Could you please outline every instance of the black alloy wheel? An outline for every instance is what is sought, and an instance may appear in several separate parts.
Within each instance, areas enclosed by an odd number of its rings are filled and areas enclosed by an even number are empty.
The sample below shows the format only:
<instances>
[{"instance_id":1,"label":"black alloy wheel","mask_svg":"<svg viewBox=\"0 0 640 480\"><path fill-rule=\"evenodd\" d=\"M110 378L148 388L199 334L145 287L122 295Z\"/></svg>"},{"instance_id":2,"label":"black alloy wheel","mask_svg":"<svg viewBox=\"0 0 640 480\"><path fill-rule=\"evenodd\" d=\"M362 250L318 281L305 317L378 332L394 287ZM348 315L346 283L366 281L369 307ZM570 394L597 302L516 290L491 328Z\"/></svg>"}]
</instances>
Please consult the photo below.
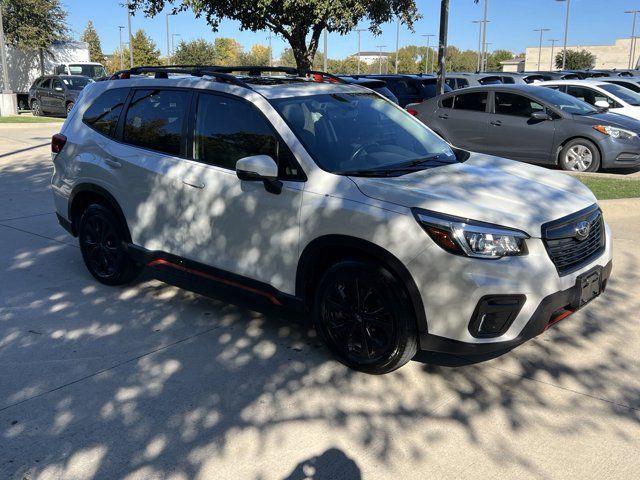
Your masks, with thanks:
<instances>
[{"instance_id":1,"label":"black alloy wheel","mask_svg":"<svg viewBox=\"0 0 640 480\"><path fill-rule=\"evenodd\" d=\"M38 100L33 100L31 106L32 115L35 117L36 117L41 115L41 111L40 104Z\"/></svg>"},{"instance_id":2,"label":"black alloy wheel","mask_svg":"<svg viewBox=\"0 0 640 480\"><path fill-rule=\"evenodd\" d=\"M353 260L340 262L329 269L320 282L316 294L316 327L330 349L342 363L355 369L370 373L387 373L407 363L414 355L417 349L417 337L414 316L403 288L388 270L373 263Z\"/></svg>"},{"instance_id":3,"label":"black alloy wheel","mask_svg":"<svg viewBox=\"0 0 640 480\"><path fill-rule=\"evenodd\" d=\"M119 285L127 283L137 276L141 272L141 267L129 258L124 248L125 236L123 227L113 213L102 205L95 204L88 207L81 217L78 230L80 247L84 262L91 274L100 282L109 285Z\"/></svg>"}]
</instances>

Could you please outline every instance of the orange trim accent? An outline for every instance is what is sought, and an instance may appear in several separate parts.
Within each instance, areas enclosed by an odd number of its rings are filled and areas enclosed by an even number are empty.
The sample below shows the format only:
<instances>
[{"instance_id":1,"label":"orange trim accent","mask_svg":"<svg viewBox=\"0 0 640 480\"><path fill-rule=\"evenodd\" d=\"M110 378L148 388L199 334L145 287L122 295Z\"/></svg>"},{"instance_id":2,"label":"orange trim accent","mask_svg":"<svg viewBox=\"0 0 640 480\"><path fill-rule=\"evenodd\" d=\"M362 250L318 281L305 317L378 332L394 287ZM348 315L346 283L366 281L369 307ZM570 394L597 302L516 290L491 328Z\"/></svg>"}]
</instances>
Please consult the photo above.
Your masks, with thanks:
<instances>
[{"instance_id":1,"label":"orange trim accent","mask_svg":"<svg viewBox=\"0 0 640 480\"><path fill-rule=\"evenodd\" d=\"M151 267L158 266L166 266L188 273L200 276L216 282L242 289L268 298L274 305L282 306L282 303L274 295L236 282L211 275L204 272L186 267L169 261L164 259L157 259L148 263L147 266Z\"/></svg>"},{"instance_id":2,"label":"orange trim accent","mask_svg":"<svg viewBox=\"0 0 640 480\"><path fill-rule=\"evenodd\" d=\"M546 325L544 330L546 331L549 328L564 319L576 312L569 310L564 310L564 311L551 319L549 321Z\"/></svg>"}]
</instances>

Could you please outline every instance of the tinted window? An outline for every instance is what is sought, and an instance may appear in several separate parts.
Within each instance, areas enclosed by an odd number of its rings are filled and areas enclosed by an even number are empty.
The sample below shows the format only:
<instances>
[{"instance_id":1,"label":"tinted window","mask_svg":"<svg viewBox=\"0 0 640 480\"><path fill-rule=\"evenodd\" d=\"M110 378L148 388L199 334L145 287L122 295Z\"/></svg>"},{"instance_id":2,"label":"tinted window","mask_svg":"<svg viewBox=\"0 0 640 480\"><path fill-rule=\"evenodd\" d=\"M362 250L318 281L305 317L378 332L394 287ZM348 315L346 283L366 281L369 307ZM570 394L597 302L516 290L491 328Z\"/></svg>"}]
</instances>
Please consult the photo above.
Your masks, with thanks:
<instances>
[{"instance_id":1,"label":"tinted window","mask_svg":"<svg viewBox=\"0 0 640 480\"><path fill-rule=\"evenodd\" d=\"M460 88L465 88L469 86L469 83L467 79L459 79L461 78L457 79L457 87Z\"/></svg>"},{"instance_id":2,"label":"tinted window","mask_svg":"<svg viewBox=\"0 0 640 480\"><path fill-rule=\"evenodd\" d=\"M445 82L450 88L455 89L456 87L455 79L449 78L448 77L445 81Z\"/></svg>"},{"instance_id":3,"label":"tinted window","mask_svg":"<svg viewBox=\"0 0 640 480\"><path fill-rule=\"evenodd\" d=\"M461 95L455 96L454 108L457 110L464 110L479 111L484 112L486 108L488 93L486 92L474 92Z\"/></svg>"},{"instance_id":4,"label":"tinted window","mask_svg":"<svg viewBox=\"0 0 640 480\"><path fill-rule=\"evenodd\" d=\"M500 114L526 117L530 117L533 112L545 110L543 106L536 102L524 96L505 92L495 92L495 113Z\"/></svg>"},{"instance_id":5,"label":"tinted window","mask_svg":"<svg viewBox=\"0 0 640 480\"><path fill-rule=\"evenodd\" d=\"M502 83L507 84L515 84L515 81L513 77L503 76L501 79Z\"/></svg>"},{"instance_id":6,"label":"tinted window","mask_svg":"<svg viewBox=\"0 0 640 480\"><path fill-rule=\"evenodd\" d=\"M69 64L69 72L65 71L64 73L67 73L71 75L81 75L86 76L92 78L98 78L106 76L106 71L102 65L78 64Z\"/></svg>"},{"instance_id":7,"label":"tinted window","mask_svg":"<svg viewBox=\"0 0 640 480\"><path fill-rule=\"evenodd\" d=\"M565 112L577 115L589 115L597 112L598 111L588 104L564 93L552 89L545 86L536 91L536 96L541 98L546 102Z\"/></svg>"},{"instance_id":8,"label":"tinted window","mask_svg":"<svg viewBox=\"0 0 640 480\"><path fill-rule=\"evenodd\" d=\"M123 140L128 143L145 148L159 151L173 155L180 155L183 133L183 128L189 96L189 92L177 90L136 90L126 113Z\"/></svg>"},{"instance_id":9,"label":"tinted window","mask_svg":"<svg viewBox=\"0 0 640 480\"><path fill-rule=\"evenodd\" d=\"M235 171L237 161L244 157L255 155L267 155L273 158L279 165L279 176L284 177L292 177L298 174L292 154L284 144L280 142L272 128L261 114L253 107L245 102L222 96L202 94L198 99L196 126L195 132L197 149L197 159L206 163Z\"/></svg>"},{"instance_id":10,"label":"tinted window","mask_svg":"<svg viewBox=\"0 0 640 480\"><path fill-rule=\"evenodd\" d=\"M502 82L500 78L498 77L493 76L491 77L486 77L479 80L480 85L488 85L501 84Z\"/></svg>"},{"instance_id":11,"label":"tinted window","mask_svg":"<svg viewBox=\"0 0 640 480\"><path fill-rule=\"evenodd\" d=\"M636 106L640 106L640 95L625 86L622 86L614 84L605 84L600 86L602 89L612 94L631 105Z\"/></svg>"},{"instance_id":12,"label":"tinted window","mask_svg":"<svg viewBox=\"0 0 640 480\"><path fill-rule=\"evenodd\" d=\"M105 135L114 137L118 120L129 91L127 88L118 88L106 91L96 99L86 111L83 118L83 122Z\"/></svg>"},{"instance_id":13,"label":"tinted window","mask_svg":"<svg viewBox=\"0 0 640 480\"><path fill-rule=\"evenodd\" d=\"M55 89L59 89L57 88L63 89L61 81L58 79L53 79L52 82L52 88Z\"/></svg>"},{"instance_id":14,"label":"tinted window","mask_svg":"<svg viewBox=\"0 0 640 480\"><path fill-rule=\"evenodd\" d=\"M453 102L454 98L455 97L451 96L441 101L441 106L445 108L452 108L453 106Z\"/></svg>"},{"instance_id":15,"label":"tinted window","mask_svg":"<svg viewBox=\"0 0 640 480\"><path fill-rule=\"evenodd\" d=\"M79 76L66 76L61 78L62 82L66 85L68 89L75 90L81 90L87 85L94 82L93 80L87 77Z\"/></svg>"},{"instance_id":16,"label":"tinted window","mask_svg":"<svg viewBox=\"0 0 640 480\"><path fill-rule=\"evenodd\" d=\"M591 105L595 105L596 101L606 101L609 105L610 108L620 107L620 105L608 96L606 94L602 93L590 88L568 85L566 91L569 95L573 96Z\"/></svg>"},{"instance_id":17,"label":"tinted window","mask_svg":"<svg viewBox=\"0 0 640 480\"><path fill-rule=\"evenodd\" d=\"M38 86L39 86L39 88L47 89L51 88L51 80L50 78L46 78L42 80Z\"/></svg>"},{"instance_id":18,"label":"tinted window","mask_svg":"<svg viewBox=\"0 0 640 480\"><path fill-rule=\"evenodd\" d=\"M428 99L434 97L438 95L437 86L437 81L423 81L422 84L422 94L421 94L424 99ZM448 92L452 90L450 86L445 83L445 87L443 91Z\"/></svg>"},{"instance_id":19,"label":"tinted window","mask_svg":"<svg viewBox=\"0 0 640 480\"><path fill-rule=\"evenodd\" d=\"M610 83L611 83L622 86L631 90L635 92L640 92L640 85L636 83L629 81L610 81Z\"/></svg>"}]
</instances>

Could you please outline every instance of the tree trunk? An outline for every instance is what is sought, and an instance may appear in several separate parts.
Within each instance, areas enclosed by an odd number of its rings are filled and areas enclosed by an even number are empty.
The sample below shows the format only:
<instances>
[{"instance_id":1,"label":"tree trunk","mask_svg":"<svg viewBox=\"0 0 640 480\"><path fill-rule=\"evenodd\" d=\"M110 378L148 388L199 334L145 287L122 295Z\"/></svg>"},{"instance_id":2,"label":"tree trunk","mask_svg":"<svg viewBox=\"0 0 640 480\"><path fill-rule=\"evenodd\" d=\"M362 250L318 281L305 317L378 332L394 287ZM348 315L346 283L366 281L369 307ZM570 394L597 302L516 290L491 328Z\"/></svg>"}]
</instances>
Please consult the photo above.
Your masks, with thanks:
<instances>
[{"instance_id":1,"label":"tree trunk","mask_svg":"<svg viewBox=\"0 0 640 480\"><path fill-rule=\"evenodd\" d=\"M294 30L288 38L296 63L298 69L302 71L311 70L313 67L313 62L319 43L319 38L324 27L316 25L313 29L309 45L306 44L306 36L307 30L303 28L298 30Z\"/></svg>"}]
</instances>

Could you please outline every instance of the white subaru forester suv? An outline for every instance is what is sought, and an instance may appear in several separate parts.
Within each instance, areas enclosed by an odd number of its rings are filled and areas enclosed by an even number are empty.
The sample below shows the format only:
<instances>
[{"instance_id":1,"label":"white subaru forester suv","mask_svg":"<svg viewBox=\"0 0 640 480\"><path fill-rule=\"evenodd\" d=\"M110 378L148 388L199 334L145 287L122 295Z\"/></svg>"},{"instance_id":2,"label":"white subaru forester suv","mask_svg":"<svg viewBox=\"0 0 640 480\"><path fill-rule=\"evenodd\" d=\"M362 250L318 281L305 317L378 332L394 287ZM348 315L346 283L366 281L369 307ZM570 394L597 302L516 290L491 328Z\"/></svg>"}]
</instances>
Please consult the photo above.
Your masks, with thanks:
<instances>
[{"instance_id":1,"label":"white subaru forester suv","mask_svg":"<svg viewBox=\"0 0 640 480\"><path fill-rule=\"evenodd\" d=\"M248 301L298 309L312 314L318 332L334 355L347 366L370 373L387 373L407 363L419 349L464 354L478 354L509 349L537 335L602 293L611 273L612 237L591 191L569 176L526 164L456 149L392 102L366 88L342 83L332 76L289 69L204 67L200 68L136 68L87 87L58 134L51 140L55 169L52 187L59 223L78 239L82 255L90 274L106 285L121 285L134 279L145 266L161 280L236 302Z\"/></svg>"}]
</instances>

